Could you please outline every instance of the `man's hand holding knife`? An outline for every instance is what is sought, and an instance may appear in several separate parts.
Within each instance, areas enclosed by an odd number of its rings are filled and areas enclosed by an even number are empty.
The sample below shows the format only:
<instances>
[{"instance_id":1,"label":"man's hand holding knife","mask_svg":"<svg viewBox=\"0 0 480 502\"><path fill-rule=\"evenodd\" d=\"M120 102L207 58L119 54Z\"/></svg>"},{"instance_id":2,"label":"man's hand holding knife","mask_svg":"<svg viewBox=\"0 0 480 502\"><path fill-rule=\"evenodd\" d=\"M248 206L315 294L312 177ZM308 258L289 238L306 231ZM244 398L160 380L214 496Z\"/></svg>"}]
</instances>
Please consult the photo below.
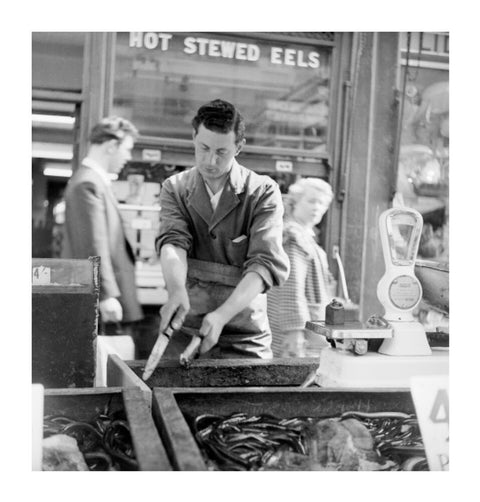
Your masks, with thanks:
<instances>
[{"instance_id":1,"label":"man's hand holding knife","mask_svg":"<svg viewBox=\"0 0 480 502\"><path fill-rule=\"evenodd\" d=\"M187 291L183 288L179 288L171 297L167 303L160 309L161 319L158 339L148 359L142 378L148 380L158 364L169 342L171 335L182 326L186 315L190 307ZM199 330L199 334L193 337L191 342L180 356L180 364L188 368L193 360L200 354L206 352L216 345L221 332L226 321L217 310L206 315Z\"/></svg>"}]
</instances>

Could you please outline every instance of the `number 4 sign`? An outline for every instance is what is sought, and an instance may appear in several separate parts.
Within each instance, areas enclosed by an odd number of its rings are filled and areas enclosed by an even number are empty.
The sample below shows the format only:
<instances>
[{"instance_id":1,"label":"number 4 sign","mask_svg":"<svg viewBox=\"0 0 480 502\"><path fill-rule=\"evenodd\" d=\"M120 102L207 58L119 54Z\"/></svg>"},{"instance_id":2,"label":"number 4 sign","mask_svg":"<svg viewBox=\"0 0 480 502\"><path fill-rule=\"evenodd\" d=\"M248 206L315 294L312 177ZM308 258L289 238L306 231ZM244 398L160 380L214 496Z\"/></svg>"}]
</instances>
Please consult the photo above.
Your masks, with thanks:
<instances>
[{"instance_id":1,"label":"number 4 sign","mask_svg":"<svg viewBox=\"0 0 480 502\"><path fill-rule=\"evenodd\" d=\"M411 391L420 428L426 452L430 470L440 470L444 471L449 470L449 397L448 376L442 375L437 376L415 377L411 378Z\"/></svg>"},{"instance_id":2,"label":"number 4 sign","mask_svg":"<svg viewBox=\"0 0 480 502\"><path fill-rule=\"evenodd\" d=\"M32 285L51 285L51 269L43 266L38 267L33 267L32 272Z\"/></svg>"}]
</instances>

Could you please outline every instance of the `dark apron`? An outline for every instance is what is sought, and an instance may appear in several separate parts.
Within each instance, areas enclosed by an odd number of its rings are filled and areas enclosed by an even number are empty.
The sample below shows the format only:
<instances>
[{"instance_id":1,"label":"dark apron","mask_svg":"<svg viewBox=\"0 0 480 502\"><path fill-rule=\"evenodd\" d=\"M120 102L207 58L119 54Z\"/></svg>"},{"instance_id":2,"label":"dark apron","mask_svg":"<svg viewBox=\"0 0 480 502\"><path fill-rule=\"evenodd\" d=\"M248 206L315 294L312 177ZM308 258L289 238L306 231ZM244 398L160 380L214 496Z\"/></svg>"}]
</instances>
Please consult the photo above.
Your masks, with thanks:
<instances>
[{"instance_id":1,"label":"dark apron","mask_svg":"<svg viewBox=\"0 0 480 502\"><path fill-rule=\"evenodd\" d=\"M185 333L193 335L198 333L205 315L215 310L226 301L242 278L242 270L238 267L193 259L188 259L187 289L190 302L190 310L181 329ZM201 357L208 358L273 358L271 347L271 333L268 321L267 312L266 294L259 294L247 307L235 316L224 326L217 345Z\"/></svg>"}]
</instances>

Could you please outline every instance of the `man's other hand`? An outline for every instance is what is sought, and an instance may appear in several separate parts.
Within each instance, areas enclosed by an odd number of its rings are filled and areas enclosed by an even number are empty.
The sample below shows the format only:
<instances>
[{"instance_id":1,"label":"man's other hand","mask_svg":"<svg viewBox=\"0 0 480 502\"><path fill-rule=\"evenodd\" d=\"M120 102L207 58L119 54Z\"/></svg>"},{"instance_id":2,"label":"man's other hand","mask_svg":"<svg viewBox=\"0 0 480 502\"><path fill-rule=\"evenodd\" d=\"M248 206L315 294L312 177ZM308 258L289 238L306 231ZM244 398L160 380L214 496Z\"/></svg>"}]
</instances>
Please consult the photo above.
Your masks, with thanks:
<instances>
[{"instance_id":1,"label":"man's other hand","mask_svg":"<svg viewBox=\"0 0 480 502\"><path fill-rule=\"evenodd\" d=\"M99 305L101 315L104 322L120 322L123 317L123 312L122 307L119 301L116 298L112 297L101 301Z\"/></svg>"},{"instance_id":2,"label":"man's other hand","mask_svg":"<svg viewBox=\"0 0 480 502\"><path fill-rule=\"evenodd\" d=\"M204 316L199 332L203 339L199 351L201 355L212 349L217 343L221 333L227 321L218 311L214 311Z\"/></svg>"}]
</instances>

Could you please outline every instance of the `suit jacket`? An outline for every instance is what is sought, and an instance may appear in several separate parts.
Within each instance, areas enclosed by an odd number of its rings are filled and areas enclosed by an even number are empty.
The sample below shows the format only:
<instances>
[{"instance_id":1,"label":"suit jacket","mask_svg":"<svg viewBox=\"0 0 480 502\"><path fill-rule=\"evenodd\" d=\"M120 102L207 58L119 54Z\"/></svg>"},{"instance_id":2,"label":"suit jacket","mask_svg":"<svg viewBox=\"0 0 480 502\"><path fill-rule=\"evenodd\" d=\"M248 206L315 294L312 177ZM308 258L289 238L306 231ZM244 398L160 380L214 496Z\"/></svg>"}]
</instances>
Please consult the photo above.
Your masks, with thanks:
<instances>
[{"instance_id":1,"label":"suit jacket","mask_svg":"<svg viewBox=\"0 0 480 502\"><path fill-rule=\"evenodd\" d=\"M142 311L136 295L135 274L135 259L132 249L125 236L122 220L115 197L110 187L100 175L92 169L82 165L68 182L65 194L66 211L65 219L64 243L62 257L69 258L85 259L91 256L100 256L100 300L115 296L121 303L123 310L123 321L128 322L137 320L142 318Z\"/></svg>"}]
</instances>

